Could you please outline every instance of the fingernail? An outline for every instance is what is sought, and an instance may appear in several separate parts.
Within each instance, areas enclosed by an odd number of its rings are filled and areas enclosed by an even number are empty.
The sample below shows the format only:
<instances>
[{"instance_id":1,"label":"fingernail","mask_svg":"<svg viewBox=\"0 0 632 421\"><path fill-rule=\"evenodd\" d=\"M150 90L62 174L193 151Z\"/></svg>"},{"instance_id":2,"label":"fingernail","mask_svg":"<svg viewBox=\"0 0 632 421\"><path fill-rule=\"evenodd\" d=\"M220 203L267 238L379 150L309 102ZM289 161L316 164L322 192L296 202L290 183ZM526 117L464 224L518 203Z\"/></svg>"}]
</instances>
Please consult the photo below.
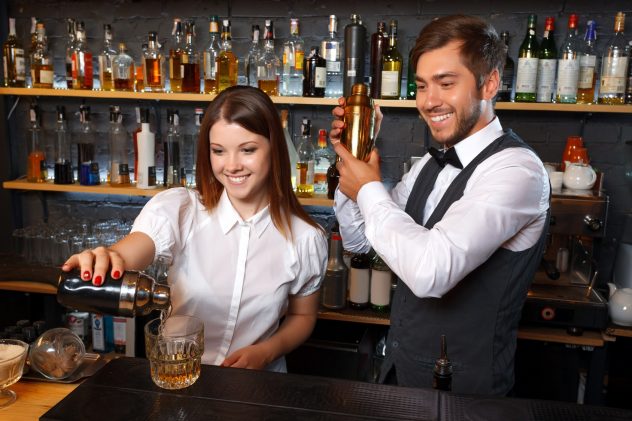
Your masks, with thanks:
<instances>
[{"instance_id":1,"label":"fingernail","mask_svg":"<svg viewBox=\"0 0 632 421\"><path fill-rule=\"evenodd\" d=\"M83 279L88 280L90 279L90 272L88 271L84 271L83 276L82 274Z\"/></svg>"},{"instance_id":2,"label":"fingernail","mask_svg":"<svg viewBox=\"0 0 632 421\"><path fill-rule=\"evenodd\" d=\"M118 271L114 271L113 276L113 278L118 279L120 276L120 272L117 270Z\"/></svg>"},{"instance_id":3,"label":"fingernail","mask_svg":"<svg viewBox=\"0 0 632 421\"><path fill-rule=\"evenodd\" d=\"M100 276L96 276L93 281L94 285L99 286L103 283L102 277L99 275Z\"/></svg>"}]
</instances>

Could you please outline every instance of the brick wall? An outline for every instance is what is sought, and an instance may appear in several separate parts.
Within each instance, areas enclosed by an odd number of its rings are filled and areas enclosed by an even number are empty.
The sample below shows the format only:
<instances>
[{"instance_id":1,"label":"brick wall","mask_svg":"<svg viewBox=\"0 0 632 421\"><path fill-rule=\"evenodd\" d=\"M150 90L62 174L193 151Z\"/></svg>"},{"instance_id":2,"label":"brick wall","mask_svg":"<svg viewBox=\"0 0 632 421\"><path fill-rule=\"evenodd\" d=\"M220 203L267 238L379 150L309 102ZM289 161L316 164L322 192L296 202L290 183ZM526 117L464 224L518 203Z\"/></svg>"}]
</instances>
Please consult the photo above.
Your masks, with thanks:
<instances>
[{"instance_id":1,"label":"brick wall","mask_svg":"<svg viewBox=\"0 0 632 421\"><path fill-rule=\"evenodd\" d=\"M263 0L193 0L185 2L147 0L77 1L7 0L7 15L16 18L18 34L22 40L28 39L31 15L43 19L54 56L56 73L63 73L65 18L72 17L85 21L90 49L97 53L102 43L102 24L112 23L115 41L125 41L137 57L148 30L156 30L168 48L173 17L193 18L197 26L197 46L201 50L207 42L208 16L214 14L231 18L234 50L240 58L247 51L251 24L263 26L265 17L274 19L278 47L289 34L289 16L301 17L301 30L306 46L317 45L326 34L328 14L335 14L340 18L339 31L341 35L351 13L360 13L369 33L375 32L376 21L394 18L399 22L400 50L406 55L421 27L435 17L456 12L479 15L492 23L498 31L507 30L511 34L510 56L515 58L526 28L527 15L535 11L538 16L538 36L542 33L544 17L550 15L556 17L556 42L559 47L564 36L567 18L570 13L579 13L581 33L588 18L598 21L598 45L601 49L612 34L614 15L619 9L628 13L627 25L632 26L632 5L629 0L609 0L602 2L583 0L532 0L440 1L432 0L362 1L301 0L293 1ZM567 135L583 134L593 165L605 173L605 188L611 199L609 224L601 262L606 274L611 266L618 237L623 227L624 214L630 213L632 205L632 114L600 114L498 111L504 127L514 129L535 149L544 161L559 161ZM414 109L389 109L384 109L385 117L382 133L377 145L382 155L384 179L391 184L400 179L402 162L412 156L420 156L425 152L424 143L430 140ZM25 142L20 138L26 122L26 107L31 99L22 97L11 122L13 135L8 146L14 165L10 173L14 177L25 172ZM291 128L298 128L303 115L311 119L315 130L329 127L331 110L327 107L291 106ZM40 98L39 103L44 112L44 128L49 136L54 126L54 106L61 104L74 113L82 101L78 99ZM178 107L184 126L192 127L194 108L205 104L150 102L159 121L166 122L166 108ZM107 129L107 111L110 101L89 100L97 129L104 134ZM25 221L41 218L41 205L36 197L27 195L22 198ZM68 201L74 202L76 195L59 195L61 199L49 201L50 212L68 213ZM133 111L136 101L116 101L122 108L128 130L135 126ZM114 202L111 207L98 207L100 212L122 205ZM94 206L82 199L80 209ZM132 203L134 209L143 203ZM73 125L77 124L77 118L73 116ZM86 214L97 210L87 209Z\"/></svg>"}]
</instances>

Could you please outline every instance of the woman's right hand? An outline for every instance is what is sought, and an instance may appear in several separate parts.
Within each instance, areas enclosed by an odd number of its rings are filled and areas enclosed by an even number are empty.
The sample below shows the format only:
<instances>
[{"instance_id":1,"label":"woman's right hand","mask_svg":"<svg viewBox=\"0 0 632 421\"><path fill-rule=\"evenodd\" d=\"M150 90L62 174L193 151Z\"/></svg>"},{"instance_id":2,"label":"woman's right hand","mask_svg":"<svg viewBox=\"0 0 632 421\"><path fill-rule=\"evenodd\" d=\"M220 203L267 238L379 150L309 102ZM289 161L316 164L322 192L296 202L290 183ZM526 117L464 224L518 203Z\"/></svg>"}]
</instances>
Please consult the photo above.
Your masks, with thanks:
<instances>
[{"instance_id":1,"label":"woman's right hand","mask_svg":"<svg viewBox=\"0 0 632 421\"><path fill-rule=\"evenodd\" d=\"M110 248L102 247L96 247L98 248L85 250L80 253L72 255L62 266L62 270L67 272L73 269L79 268L82 280L87 281L92 280L93 285L98 286L102 285L105 279L107 270L111 267L111 274L112 278L117 279L121 277L124 271L124 261L118 252Z\"/></svg>"}]
</instances>

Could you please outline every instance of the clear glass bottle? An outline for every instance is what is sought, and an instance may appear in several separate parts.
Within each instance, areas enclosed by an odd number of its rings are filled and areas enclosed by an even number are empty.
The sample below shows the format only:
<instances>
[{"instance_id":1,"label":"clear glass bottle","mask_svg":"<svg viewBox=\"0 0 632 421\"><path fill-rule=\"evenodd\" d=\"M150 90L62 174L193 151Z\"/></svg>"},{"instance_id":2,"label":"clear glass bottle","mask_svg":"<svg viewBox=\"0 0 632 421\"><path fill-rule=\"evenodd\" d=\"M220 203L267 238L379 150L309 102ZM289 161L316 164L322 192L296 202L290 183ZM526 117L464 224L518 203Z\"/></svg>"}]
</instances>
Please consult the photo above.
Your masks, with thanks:
<instances>
[{"instance_id":1,"label":"clear glass bottle","mask_svg":"<svg viewBox=\"0 0 632 421\"><path fill-rule=\"evenodd\" d=\"M98 57L99 67L99 77L101 88L101 90L111 91L115 90L113 79L113 60L117 53L113 46L113 38L111 25L107 24L103 24L104 32L104 41L103 46Z\"/></svg>"},{"instance_id":2,"label":"clear glass bottle","mask_svg":"<svg viewBox=\"0 0 632 421\"><path fill-rule=\"evenodd\" d=\"M66 89L72 89L72 58L75 46L76 38L76 21L69 17L66 21L67 28L66 43L66 55L65 59L66 67Z\"/></svg>"},{"instance_id":3,"label":"clear glass bottle","mask_svg":"<svg viewBox=\"0 0 632 421\"><path fill-rule=\"evenodd\" d=\"M4 86L11 87L25 87L26 79L26 73L25 52L16 34L14 18L9 18L9 32L7 40L3 43L3 56L4 78Z\"/></svg>"},{"instance_id":4,"label":"clear glass bottle","mask_svg":"<svg viewBox=\"0 0 632 421\"><path fill-rule=\"evenodd\" d=\"M204 108L195 108L195 133L191 147L191 163L192 163L189 167L191 170L191 174L187 176L187 186L195 188L196 186L196 176L197 154L197 139L199 138L199 134L204 114Z\"/></svg>"},{"instance_id":5,"label":"clear glass bottle","mask_svg":"<svg viewBox=\"0 0 632 421\"><path fill-rule=\"evenodd\" d=\"M328 190L327 173L331 165L335 160L335 154L328 144L327 139L327 131L324 129L319 129L318 136L317 147L315 153L314 178L314 193L323 195L327 194Z\"/></svg>"},{"instance_id":6,"label":"clear glass bottle","mask_svg":"<svg viewBox=\"0 0 632 421\"><path fill-rule=\"evenodd\" d=\"M109 184L114 187L126 187L130 186L129 160L129 136L122 123L122 115L118 106L110 106L110 113L109 141L110 145L110 175Z\"/></svg>"},{"instance_id":7,"label":"clear glass bottle","mask_svg":"<svg viewBox=\"0 0 632 421\"><path fill-rule=\"evenodd\" d=\"M100 183L99 170L99 165L96 159L96 135L92 129L90 113L90 107L82 104L79 109L80 123L80 128L78 133L77 150L78 178L80 185L97 185Z\"/></svg>"},{"instance_id":8,"label":"clear glass bottle","mask_svg":"<svg viewBox=\"0 0 632 421\"><path fill-rule=\"evenodd\" d=\"M389 24L389 38L388 45L385 50L382 59L381 86L380 97L383 99L399 99L401 92L401 83L403 63L403 58L397 47L397 20L391 20Z\"/></svg>"},{"instance_id":9,"label":"clear glass bottle","mask_svg":"<svg viewBox=\"0 0 632 421\"><path fill-rule=\"evenodd\" d=\"M556 102L561 103L577 103L577 94L579 74L579 49L580 49L577 24L578 24L578 15L570 14L568 22L568 32L559 52L558 59L557 84L556 93Z\"/></svg>"},{"instance_id":10,"label":"clear glass bottle","mask_svg":"<svg viewBox=\"0 0 632 421\"><path fill-rule=\"evenodd\" d=\"M351 14L350 18L351 22L345 26L344 37L345 62L343 72L343 94L345 97L351 94L352 86L357 83L364 83L364 77L365 46L366 40L366 28L362 23L360 15L356 14Z\"/></svg>"},{"instance_id":11,"label":"clear glass bottle","mask_svg":"<svg viewBox=\"0 0 632 421\"><path fill-rule=\"evenodd\" d=\"M54 184L71 184L74 182L73 177L73 172L71 154L64 106L57 106L56 116L57 115L55 147Z\"/></svg>"},{"instance_id":12,"label":"clear glass bottle","mask_svg":"<svg viewBox=\"0 0 632 421\"><path fill-rule=\"evenodd\" d=\"M298 169L297 165L299 160L297 151L288 129L288 110L281 110L281 119L284 135L289 156L290 164L291 181L293 189L296 190L298 175Z\"/></svg>"},{"instance_id":13,"label":"clear glass bottle","mask_svg":"<svg viewBox=\"0 0 632 421\"><path fill-rule=\"evenodd\" d=\"M268 19L265 22L264 43L264 47L257 61L257 87L270 96L279 96L279 79L281 71L281 62L279 58L275 53L274 48L274 30L272 20Z\"/></svg>"},{"instance_id":14,"label":"clear glass bottle","mask_svg":"<svg viewBox=\"0 0 632 421\"><path fill-rule=\"evenodd\" d=\"M337 310L345 308L347 292L348 269L343 260L343 249L341 236L337 222L332 229L329 246L329 254L326 272L322 286L321 303L323 307Z\"/></svg>"},{"instance_id":15,"label":"clear glass bottle","mask_svg":"<svg viewBox=\"0 0 632 421\"><path fill-rule=\"evenodd\" d=\"M554 40L554 17L547 17L545 20L545 26L543 39L540 43L537 80L536 102L552 102L555 89L555 80L557 64L557 49Z\"/></svg>"},{"instance_id":16,"label":"clear glass bottle","mask_svg":"<svg viewBox=\"0 0 632 421\"><path fill-rule=\"evenodd\" d=\"M169 51L168 64L169 74L170 91L179 93L182 92L182 86L183 74L181 65L184 46L184 33L181 19L175 18L173 22L172 37L172 47Z\"/></svg>"},{"instance_id":17,"label":"clear glass bottle","mask_svg":"<svg viewBox=\"0 0 632 421\"><path fill-rule=\"evenodd\" d=\"M72 89L82 89L91 90L93 87L93 57L88 48L84 22L78 22L76 26L76 40L72 55Z\"/></svg>"},{"instance_id":18,"label":"clear glass bottle","mask_svg":"<svg viewBox=\"0 0 632 421\"><path fill-rule=\"evenodd\" d=\"M283 62L283 70L281 84L281 95L288 96L302 96L302 88L304 52L304 42L300 35L298 18L290 18L290 37L284 42L282 64Z\"/></svg>"},{"instance_id":19,"label":"clear glass bottle","mask_svg":"<svg viewBox=\"0 0 632 421\"><path fill-rule=\"evenodd\" d=\"M600 81L600 87L598 97L598 104L619 105L624 103L627 71L629 56L629 45L625 37L624 32L625 14L622 12L618 12L615 18L614 35L609 41L606 48L603 53L601 66Z\"/></svg>"},{"instance_id":20,"label":"clear glass bottle","mask_svg":"<svg viewBox=\"0 0 632 421\"><path fill-rule=\"evenodd\" d=\"M390 306L390 300L392 285L392 272L388 266L377 253L374 253L371 263L370 301L372 309L379 312L385 312L389 310Z\"/></svg>"},{"instance_id":21,"label":"clear glass bottle","mask_svg":"<svg viewBox=\"0 0 632 421\"><path fill-rule=\"evenodd\" d=\"M252 25L251 30L251 45L244 59L246 77L248 86L258 87L257 70L258 61L262 51L259 40L260 36L260 29L259 25Z\"/></svg>"},{"instance_id":22,"label":"clear glass bottle","mask_svg":"<svg viewBox=\"0 0 632 421\"><path fill-rule=\"evenodd\" d=\"M296 196L306 198L313 197L314 191L314 174L315 154L311 136L311 124L309 119L303 117L303 122L301 126L301 134L297 150L298 157L297 170L297 181Z\"/></svg>"},{"instance_id":23,"label":"clear glass bottle","mask_svg":"<svg viewBox=\"0 0 632 421\"><path fill-rule=\"evenodd\" d=\"M528 16L527 32L519 50L519 54L516 78L515 97L515 102L535 102L536 98L539 48L539 44L536 37L536 31L537 17L534 13Z\"/></svg>"},{"instance_id":24,"label":"clear glass bottle","mask_svg":"<svg viewBox=\"0 0 632 421\"><path fill-rule=\"evenodd\" d=\"M220 38L219 25L219 20L218 16L211 16L209 23L209 34L210 40L208 45L204 51L203 54L204 93L213 94L217 94L217 82L216 78L217 64L217 57L219 56L220 46L219 42Z\"/></svg>"},{"instance_id":25,"label":"clear glass bottle","mask_svg":"<svg viewBox=\"0 0 632 421\"><path fill-rule=\"evenodd\" d=\"M30 134L30 139L27 160L27 182L41 183L46 181L47 177L46 159L44 149L42 144L41 129L39 122L40 116L39 109L36 104L31 104L29 111L29 119L30 125L28 130Z\"/></svg>"},{"instance_id":26,"label":"clear glass bottle","mask_svg":"<svg viewBox=\"0 0 632 421\"><path fill-rule=\"evenodd\" d=\"M371 79L371 85L370 94L372 98L380 99L381 89L382 60L384 52L388 45L388 34L386 30L386 23L383 21L378 21L376 32L371 35L371 52L370 63L371 69L370 73Z\"/></svg>"},{"instance_id":27,"label":"clear glass bottle","mask_svg":"<svg viewBox=\"0 0 632 421\"><path fill-rule=\"evenodd\" d=\"M369 307L370 289L370 259L368 254L355 254L351 259L349 277L349 306L355 309L363 309Z\"/></svg>"},{"instance_id":28,"label":"clear glass bottle","mask_svg":"<svg viewBox=\"0 0 632 421\"><path fill-rule=\"evenodd\" d=\"M319 49L316 45L310 48L310 54L304 58L303 69L303 86L302 91L304 97L318 97L322 98L325 96L326 82L326 61L319 53Z\"/></svg>"},{"instance_id":29,"label":"clear glass bottle","mask_svg":"<svg viewBox=\"0 0 632 421\"><path fill-rule=\"evenodd\" d=\"M166 138L163 145L164 149L164 170L163 185L168 188L172 187L183 186L181 178L181 170L182 166L180 150L181 152L182 139L179 122L179 114L177 110L169 109L167 111L168 126Z\"/></svg>"},{"instance_id":30,"label":"clear glass bottle","mask_svg":"<svg viewBox=\"0 0 632 421\"><path fill-rule=\"evenodd\" d=\"M338 20L335 14L329 16L328 30L329 34L327 38L322 41L321 47L321 51L326 61L326 75L325 97L332 98L339 98L343 93L343 88L342 83L343 77L341 57L341 41L337 34L338 30Z\"/></svg>"},{"instance_id":31,"label":"clear glass bottle","mask_svg":"<svg viewBox=\"0 0 632 421\"><path fill-rule=\"evenodd\" d=\"M112 74L114 85L114 89L117 91L134 91L135 75L134 59L129 55L128 56L125 43L119 43L119 50L117 55L112 59Z\"/></svg>"},{"instance_id":32,"label":"clear glass bottle","mask_svg":"<svg viewBox=\"0 0 632 421\"><path fill-rule=\"evenodd\" d=\"M238 60L232 50L231 25L230 20L224 18L222 25L222 31L221 35L222 39L221 48L217 60L217 69L216 76L218 85L217 90L218 93L229 87L237 85L238 69Z\"/></svg>"},{"instance_id":33,"label":"clear glass bottle","mask_svg":"<svg viewBox=\"0 0 632 421\"><path fill-rule=\"evenodd\" d=\"M148 92L163 92L165 88L165 83L163 71L163 55L158 46L157 41L157 33L152 31L148 35L148 39L147 48L143 56L144 90Z\"/></svg>"},{"instance_id":34,"label":"clear glass bottle","mask_svg":"<svg viewBox=\"0 0 632 421\"><path fill-rule=\"evenodd\" d=\"M592 104L595 100L595 90L598 71L596 45L596 22L590 19L587 23L586 32L584 37L583 44L580 48L579 59L579 65L580 67L579 74L577 100L577 104Z\"/></svg>"},{"instance_id":35,"label":"clear glass bottle","mask_svg":"<svg viewBox=\"0 0 632 421\"><path fill-rule=\"evenodd\" d=\"M505 65L501 77L501 82L496 99L498 101L507 102L511 101L511 97L513 88L515 65L513 59L508 55L509 45L509 31L503 31L500 35L501 39L507 47L507 51L505 59Z\"/></svg>"},{"instance_id":36,"label":"clear glass bottle","mask_svg":"<svg viewBox=\"0 0 632 421\"><path fill-rule=\"evenodd\" d=\"M194 41L195 33L195 23L191 20L187 20L185 23L185 43L181 57L182 92L189 93L200 93L200 65L199 54L196 49Z\"/></svg>"},{"instance_id":37,"label":"clear glass bottle","mask_svg":"<svg viewBox=\"0 0 632 421\"><path fill-rule=\"evenodd\" d=\"M26 87L33 87L32 74L32 59L34 54L37 47L37 29L38 19L35 17L31 17L31 24L30 39L28 51L29 52L25 51L25 77L26 75L25 84Z\"/></svg>"},{"instance_id":38,"label":"clear glass bottle","mask_svg":"<svg viewBox=\"0 0 632 421\"><path fill-rule=\"evenodd\" d=\"M53 60L48 50L48 46L44 24L38 21L36 32L36 44L30 58L31 69L30 71L32 84L33 88L52 88L54 80Z\"/></svg>"}]
</instances>

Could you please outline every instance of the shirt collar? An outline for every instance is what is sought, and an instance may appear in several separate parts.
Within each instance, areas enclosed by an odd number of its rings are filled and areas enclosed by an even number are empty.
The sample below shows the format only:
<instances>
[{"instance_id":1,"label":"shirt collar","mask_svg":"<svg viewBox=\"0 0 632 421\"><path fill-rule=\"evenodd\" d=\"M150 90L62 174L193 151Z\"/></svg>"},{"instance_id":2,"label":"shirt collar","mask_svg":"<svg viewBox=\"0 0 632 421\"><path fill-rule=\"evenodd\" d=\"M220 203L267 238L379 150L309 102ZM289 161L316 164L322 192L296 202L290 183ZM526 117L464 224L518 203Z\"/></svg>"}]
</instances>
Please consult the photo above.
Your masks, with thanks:
<instances>
[{"instance_id":1,"label":"shirt collar","mask_svg":"<svg viewBox=\"0 0 632 421\"><path fill-rule=\"evenodd\" d=\"M271 219L268 205L250 218L244 221L235 209L229 199L225 190L224 189L217 206L217 212L220 226L223 233L226 234L235 226L239 224L247 224L254 228L257 237L261 237L261 236L271 222Z\"/></svg>"},{"instance_id":2,"label":"shirt collar","mask_svg":"<svg viewBox=\"0 0 632 421\"><path fill-rule=\"evenodd\" d=\"M488 125L459 142L454 146L460 161L464 168L484 149L495 140L503 134L503 129L497 116L492 120Z\"/></svg>"}]
</instances>

